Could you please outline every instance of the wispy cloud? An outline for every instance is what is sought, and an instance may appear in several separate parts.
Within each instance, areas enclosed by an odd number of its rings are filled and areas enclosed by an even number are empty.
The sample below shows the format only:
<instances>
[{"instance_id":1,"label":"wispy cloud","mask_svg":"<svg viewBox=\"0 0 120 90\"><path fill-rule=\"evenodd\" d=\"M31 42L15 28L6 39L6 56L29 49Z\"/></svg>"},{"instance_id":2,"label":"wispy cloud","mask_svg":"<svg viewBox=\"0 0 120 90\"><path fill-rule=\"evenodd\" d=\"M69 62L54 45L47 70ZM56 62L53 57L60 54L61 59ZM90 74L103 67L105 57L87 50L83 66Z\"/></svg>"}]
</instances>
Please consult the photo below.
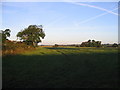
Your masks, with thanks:
<instances>
[{"instance_id":1,"label":"wispy cloud","mask_svg":"<svg viewBox=\"0 0 120 90\"><path fill-rule=\"evenodd\" d=\"M90 18L82 21L78 23L75 23L76 26L79 26L81 24L86 23L90 21L98 18L107 14L109 13L107 12L105 13L103 13L101 14ZM120 8L120 7L118 8L116 8L110 11L114 11Z\"/></svg>"},{"instance_id":2,"label":"wispy cloud","mask_svg":"<svg viewBox=\"0 0 120 90\"><path fill-rule=\"evenodd\" d=\"M104 8L93 5L81 3L79 2L80 3L76 2L72 2L70 1L69 3L77 5L89 7L97 9L103 11L107 12L111 14L118 15L117 13L111 11Z\"/></svg>"}]
</instances>

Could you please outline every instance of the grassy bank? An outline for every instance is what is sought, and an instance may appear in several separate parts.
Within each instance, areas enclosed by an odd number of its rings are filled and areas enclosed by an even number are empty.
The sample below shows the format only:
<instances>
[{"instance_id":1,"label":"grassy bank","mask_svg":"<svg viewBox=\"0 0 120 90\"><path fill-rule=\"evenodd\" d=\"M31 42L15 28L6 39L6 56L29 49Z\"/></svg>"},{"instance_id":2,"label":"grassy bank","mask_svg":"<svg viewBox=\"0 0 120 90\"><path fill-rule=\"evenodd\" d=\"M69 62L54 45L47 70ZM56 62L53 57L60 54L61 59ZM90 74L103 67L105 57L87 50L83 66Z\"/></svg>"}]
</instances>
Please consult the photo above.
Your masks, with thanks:
<instances>
[{"instance_id":1,"label":"grassy bank","mask_svg":"<svg viewBox=\"0 0 120 90\"><path fill-rule=\"evenodd\" d=\"M64 87L73 88L114 88L118 87L118 82L117 84L118 78L118 69L117 71L118 65L118 52L117 48L86 48L66 47L57 47L59 48L53 47L40 47L33 51L28 51L18 55L13 55L3 57L3 88L14 88L12 87L19 88L66 88Z\"/></svg>"}]
</instances>

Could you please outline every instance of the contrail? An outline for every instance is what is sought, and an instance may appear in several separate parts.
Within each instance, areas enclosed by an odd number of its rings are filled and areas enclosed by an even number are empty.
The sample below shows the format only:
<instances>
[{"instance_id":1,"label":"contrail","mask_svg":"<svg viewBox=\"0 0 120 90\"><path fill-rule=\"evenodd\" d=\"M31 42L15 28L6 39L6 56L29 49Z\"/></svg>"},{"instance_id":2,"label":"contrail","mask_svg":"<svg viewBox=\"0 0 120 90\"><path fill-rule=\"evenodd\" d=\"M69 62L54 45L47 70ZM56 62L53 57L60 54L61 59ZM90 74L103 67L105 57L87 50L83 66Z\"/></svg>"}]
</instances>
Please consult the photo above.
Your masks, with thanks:
<instances>
[{"instance_id":1,"label":"contrail","mask_svg":"<svg viewBox=\"0 0 120 90\"><path fill-rule=\"evenodd\" d=\"M97 18L105 15L108 14L108 12L92 17L77 24L77 25L82 24L95 19ZM118 8L116 8L110 11L114 11L117 10ZM120 8L120 7L119 7Z\"/></svg>"},{"instance_id":2,"label":"contrail","mask_svg":"<svg viewBox=\"0 0 120 90\"><path fill-rule=\"evenodd\" d=\"M112 14L117 15L119 14L116 13L111 11L104 8L99 7L97 6L86 4L75 2L68 2L70 3L78 5L85 6L98 9L104 11L105 11Z\"/></svg>"}]
</instances>

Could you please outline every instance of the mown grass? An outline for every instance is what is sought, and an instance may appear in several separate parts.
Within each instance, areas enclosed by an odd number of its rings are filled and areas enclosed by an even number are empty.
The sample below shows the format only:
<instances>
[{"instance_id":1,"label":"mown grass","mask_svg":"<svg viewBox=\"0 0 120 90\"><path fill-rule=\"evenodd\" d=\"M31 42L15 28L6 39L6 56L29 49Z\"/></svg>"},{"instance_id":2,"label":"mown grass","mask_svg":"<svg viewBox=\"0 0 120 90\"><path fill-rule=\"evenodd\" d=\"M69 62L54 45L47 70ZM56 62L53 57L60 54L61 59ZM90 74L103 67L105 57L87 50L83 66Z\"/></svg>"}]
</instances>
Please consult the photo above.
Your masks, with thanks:
<instances>
[{"instance_id":1,"label":"mown grass","mask_svg":"<svg viewBox=\"0 0 120 90\"><path fill-rule=\"evenodd\" d=\"M9 56L7 56L3 57L3 88L118 88L118 49L116 48L92 48L62 47L40 47L35 50L30 52L25 52L19 55Z\"/></svg>"}]
</instances>

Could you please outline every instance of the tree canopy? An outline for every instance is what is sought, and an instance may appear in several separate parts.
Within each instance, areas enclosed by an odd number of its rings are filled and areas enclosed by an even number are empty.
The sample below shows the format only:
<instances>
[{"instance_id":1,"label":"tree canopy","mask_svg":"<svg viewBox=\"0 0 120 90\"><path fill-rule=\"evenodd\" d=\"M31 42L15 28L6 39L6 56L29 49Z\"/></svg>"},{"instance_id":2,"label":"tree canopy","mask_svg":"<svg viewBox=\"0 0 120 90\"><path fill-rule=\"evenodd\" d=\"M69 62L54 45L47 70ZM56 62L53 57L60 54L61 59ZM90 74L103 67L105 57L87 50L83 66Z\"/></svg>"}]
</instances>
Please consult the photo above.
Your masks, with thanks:
<instances>
[{"instance_id":1,"label":"tree canopy","mask_svg":"<svg viewBox=\"0 0 120 90\"><path fill-rule=\"evenodd\" d=\"M79 46L84 47L101 47L101 41L89 40L86 42L81 42L83 43Z\"/></svg>"},{"instance_id":2,"label":"tree canopy","mask_svg":"<svg viewBox=\"0 0 120 90\"><path fill-rule=\"evenodd\" d=\"M4 30L1 30L1 34L0 37L2 34L2 41L3 43L8 39L6 38L11 36L10 35L11 30L9 29L5 29L7 30L2 31Z\"/></svg>"},{"instance_id":3,"label":"tree canopy","mask_svg":"<svg viewBox=\"0 0 120 90\"><path fill-rule=\"evenodd\" d=\"M35 47L35 45L36 47L38 43L41 42L41 38L44 39L45 35L45 33L44 33L42 25L36 26L38 25L29 25L28 28L26 28L20 32L18 32L17 36L19 39L24 41L27 45L31 45Z\"/></svg>"}]
</instances>

